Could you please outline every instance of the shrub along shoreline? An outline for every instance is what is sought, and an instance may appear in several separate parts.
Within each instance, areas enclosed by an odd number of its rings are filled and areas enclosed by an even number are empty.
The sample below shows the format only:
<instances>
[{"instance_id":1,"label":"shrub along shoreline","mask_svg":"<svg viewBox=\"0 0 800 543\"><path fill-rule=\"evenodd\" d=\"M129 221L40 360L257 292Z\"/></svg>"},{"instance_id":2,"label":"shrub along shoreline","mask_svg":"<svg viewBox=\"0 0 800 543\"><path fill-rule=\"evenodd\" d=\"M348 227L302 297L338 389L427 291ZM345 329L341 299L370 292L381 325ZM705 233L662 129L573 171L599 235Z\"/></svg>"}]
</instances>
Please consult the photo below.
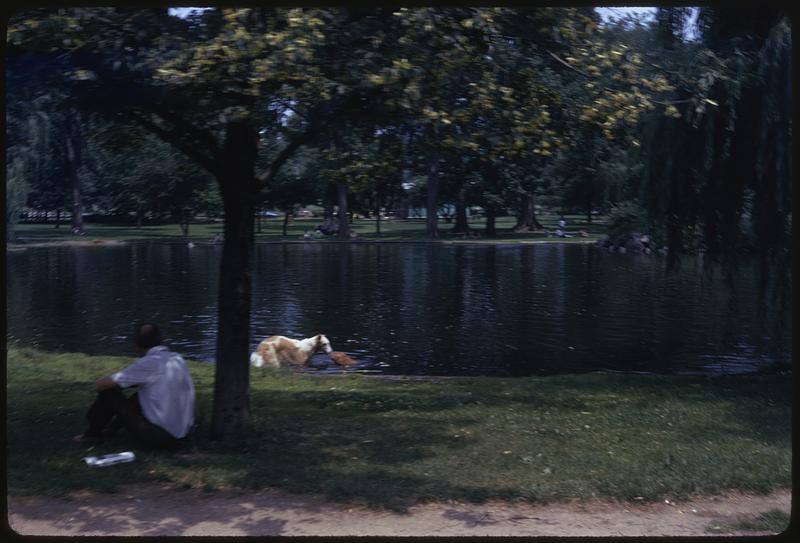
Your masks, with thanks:
<instances>
[{"instance_id":1,"label":"shrub along shoreline","mask_svg":"<svg viewBox=\"0 0 800 543\"><path fill-rule=\"evenodd\" d=\"M220 450L207 439L213 387L213 365L189 362L197 392L196 427L183 451L169 453L138 450L122 437L91 446L73 443L70 438L84 429L83 414L93 398L92 381L125 366L133 358L45 352L11 345L7 353L7 481L9 493L59 495L82 489L112 493L131 483L157 483L176 488L253 490L274 486L290 492L323 494L333 500L399 510L418 502L451 500L474 501L497 499L546 502L593 498L642 501L685 498L734 490L760 493L791 486L791 382L783 375L744 375L719 377L594 374L518 378L378 379L356 374L318 376L282 370L254 371L251 375L252 435L239 450ZM136 462L91 470L80 461L84 455L135 450Z\"/></svg>"}]
</instances>

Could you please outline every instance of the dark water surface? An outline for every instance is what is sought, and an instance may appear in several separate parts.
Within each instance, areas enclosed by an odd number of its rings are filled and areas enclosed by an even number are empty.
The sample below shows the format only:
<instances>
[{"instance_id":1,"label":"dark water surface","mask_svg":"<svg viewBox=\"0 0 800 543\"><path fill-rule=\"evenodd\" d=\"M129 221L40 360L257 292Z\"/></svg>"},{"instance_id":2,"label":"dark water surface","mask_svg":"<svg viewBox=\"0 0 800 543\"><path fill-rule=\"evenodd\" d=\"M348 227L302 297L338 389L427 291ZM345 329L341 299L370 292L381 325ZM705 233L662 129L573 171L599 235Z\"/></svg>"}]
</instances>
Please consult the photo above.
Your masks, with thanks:
<instances>
[{"instance_id":1,"label":"dark water surface","mask_svg":"<svg viewBox=\"0 0 800 543\"><path fill-rule=\"evenodd\" d=\"M361 362L354 371L442 375L522 375L595 371L697 373L754 371L773 362L791 359L789 293L770 277L762 293L756 265L743 264L729 287L720 275L705 276L697 259L684 259L673 273L667 273L663 257L613 254L587 245L466 246L391 244L263 244L256 247L251 335L253 346L266 336L278 334L299 338L325 332L335 349L348 352ZM129 336L134 321L151 320L161 323L172 347L189 357L213 361L217 320L217 284L221 247L212 245L133 244L116 247L41 247L7 253L8 340L44 349L131 356ZM313 361L325 371L333 371L322 354Z\"/></svg>"}]
</instances>

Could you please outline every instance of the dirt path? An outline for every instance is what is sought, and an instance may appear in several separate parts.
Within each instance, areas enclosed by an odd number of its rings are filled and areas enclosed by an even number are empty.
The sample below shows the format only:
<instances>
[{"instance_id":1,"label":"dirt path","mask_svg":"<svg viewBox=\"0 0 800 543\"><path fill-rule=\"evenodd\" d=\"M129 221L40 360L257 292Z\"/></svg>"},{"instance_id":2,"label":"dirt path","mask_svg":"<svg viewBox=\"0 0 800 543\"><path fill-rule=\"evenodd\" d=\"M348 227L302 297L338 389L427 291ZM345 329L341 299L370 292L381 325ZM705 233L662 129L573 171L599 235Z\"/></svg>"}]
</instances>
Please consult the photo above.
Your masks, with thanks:
<instances>
[{"instance_id":1,"label":"dirt path","mask_svg":"<svg viewBox=\"0 0 800 543\"><path fill-rule=\"evenodd\" d=\"M734 494L679 503L631 504L608 503L529 505L495 502L483 504L442 503L414 506L405 514L375 511L331 503L320 497L288 494L275 490L245 493L222 491L207 493L196 490L165 490L152 487L132 487L117 494L78 493L64 499L8 496L9 524L16 532L26 535L70 535L173 536L185 535L226 536L244 535L401 536L481 536L685 536L722 535L767 535L763 532L733 532L725 528L740 520L753 518L760 513L776 509L790 513L791 491L785 490L766 496ZM722 528L712 532L707 531L712 525Z\"/></svg>"}]
</instances>

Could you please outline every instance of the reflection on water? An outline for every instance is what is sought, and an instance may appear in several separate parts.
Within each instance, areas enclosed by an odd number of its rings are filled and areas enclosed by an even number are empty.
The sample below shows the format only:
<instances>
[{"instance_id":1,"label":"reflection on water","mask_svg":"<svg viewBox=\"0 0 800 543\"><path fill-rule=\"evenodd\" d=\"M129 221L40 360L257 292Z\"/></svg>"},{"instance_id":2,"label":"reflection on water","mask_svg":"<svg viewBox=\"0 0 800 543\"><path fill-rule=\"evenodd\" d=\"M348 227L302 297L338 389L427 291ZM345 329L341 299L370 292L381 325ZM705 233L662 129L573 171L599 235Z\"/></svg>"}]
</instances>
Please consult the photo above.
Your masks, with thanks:
<instances>
[{"instance_id":1,"label":"reflection on water","mask_svg":"<svg viewBox=\"0 0 800 543\"><path fill-rule=\"evenodd\" d=\"M705 277L695 259L685 259L674 273L666 273L664 260L648 256L611 254L587 245L467 246L388 244L274 244L256 246L251 336L253 347L265 336L279 334L299 338L325 332L336 349L348 352L361 363L354 371L446 375L522 375L603 370L634 372L746 372L776 361L791 360L789 294L771 277L764 296L760 296L756 266L743 265L730 286L719 277ZM42 348L98 354L131 355L128 337L134 322L150 319L163 324L171 346L191 357L213 361L217 318L216 294L221 247L210 245L133 244L118 247L34 248L8 254L8 336L13 341ZM322 354L315 356L313 372L336 371Z\"/></svg>"}]
</instances>

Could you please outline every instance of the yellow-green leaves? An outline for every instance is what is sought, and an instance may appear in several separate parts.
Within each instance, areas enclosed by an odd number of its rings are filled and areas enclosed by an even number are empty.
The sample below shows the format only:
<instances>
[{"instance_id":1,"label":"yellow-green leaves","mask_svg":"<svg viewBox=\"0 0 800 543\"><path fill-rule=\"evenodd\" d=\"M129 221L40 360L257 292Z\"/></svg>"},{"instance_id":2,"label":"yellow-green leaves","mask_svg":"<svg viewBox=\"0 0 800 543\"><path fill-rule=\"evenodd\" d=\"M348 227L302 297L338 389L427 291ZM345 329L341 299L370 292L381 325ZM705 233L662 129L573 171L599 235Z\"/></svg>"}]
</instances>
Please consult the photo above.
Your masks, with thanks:
<instances>
[{"instance_id":1,"label":"yellow-green leaves","mask_svg":"<svg viewBox=\"0 0 800 543\"><path fill-rule=\"evenodd\" d=\"M665 115L675 118L679 118L682 116L681 114L675 106L676 105L668 105L665 109Z\"/></svg>"}]
</instances>

